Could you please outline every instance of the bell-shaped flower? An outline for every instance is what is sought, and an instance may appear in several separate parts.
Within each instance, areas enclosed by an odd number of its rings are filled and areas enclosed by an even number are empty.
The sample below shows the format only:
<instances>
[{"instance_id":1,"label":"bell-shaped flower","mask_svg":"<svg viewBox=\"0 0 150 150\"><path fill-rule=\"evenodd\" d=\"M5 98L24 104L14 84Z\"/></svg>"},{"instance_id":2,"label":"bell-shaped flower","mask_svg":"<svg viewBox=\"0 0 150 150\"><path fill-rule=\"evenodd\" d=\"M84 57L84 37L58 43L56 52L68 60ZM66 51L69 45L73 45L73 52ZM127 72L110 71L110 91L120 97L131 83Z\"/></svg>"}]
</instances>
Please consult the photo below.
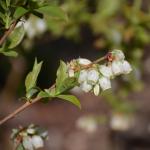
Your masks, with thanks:
<instances>
[{"instance_id":1,"label":"bell-shaped flower","mask_svg":"<svg viewBox=\"0 0 150 150\"><path fill-rule=\"evenodd\" d=\"M77 59L77 60L80 65L88 65L92 63L90 60L84 58L81 58Z\"/></svg>"},{"instance_id":2,"label":"bell-shaped flower","mask_svg":"<svg viewBox=\"0 0 150 150\"><path fill-rule=\"evenodd\" d=\"M96 84L93 89L94 94L97 96L98 96L100 92L100 88L99 84Z\"/></svg>"},{"instance_id":3,"label":"bell-shaped flower","mask_svg":"<svg viewBox=\"0 0 150 150\"><path fill-rule=\"evenodd\" d=\"M116 50L114 50L111 52L113 56L114 56L116 61L121 61L125 59L125 57L124 53L120 50L114 49Z\"/></svg>"},{"instance_id":4,"label":"bell-shaped flower","mask_svg":"<svg viewBox=\"0 0 150 150\"><path fill-rule=\"evenodd\" d=\"M88 83L93 84L91 85L95 85L99 78L99 72L97 70L93 69L92 69L88 71L87 78Z\"/></svg>"},{"instance_id":5,"label":"bell-shaped flower","mask_svg":"<svg viewBox=\"0 0 150 150\"><path fill-rule=\"evenodd\" d=\"M88 72L87 70L81 70L79 75L78 82L78 83L82 83L87 80L87 76Z\"/></svg>"},{"instance_id":6,"label":"bell-shaped flower","mask_svg":"<svg viewBox=\"0 0 150 150\"><path fill-rule=\"evenodd\" d=\"M112 67L113 76L114 75L119 75L123 73L123 63L120 61L113 61L111 65Z\"/></svg>"},{"instance_id":7,"label":"bell-shaped flower","mask_svg":"<svg viewBox=\"0 0 150 150\"><path fill-rule=\"evenodd\" d=\"M112 69L110 65L108 66L104 65L100 65L99 68L100 73L104 76L108 78L111 78L113 75Z\"/></svg>"},{"instance_id":8,"label":"bell-shaped flower","mask_svg":"<svg viewBox=\"0 0 150 150\"><path fill-rule=\"evenodd\" d=\"M85 92L88 92L92 90L92 85L87 83L87 81L84 81L84 82L80 84L80 88Z\"/></svg>"},{"instance_id":9,"label":"bell-shaped flower","mask_svg":"<svg viewBox=\"0 0 150 150\"><path fill-rule=\"evenodd\" d=\"M42 148L44 145L43 139L39 136L38 135L34 135L32 138L32 143L35 149Z\"/></svg>"},{"instance_id":10,"label":"bell-shaped flower","mask_svg":"<svg viewBox=\"0 0 150 150\"><path fill-rule=\"evenodd\" d=\"M34 150L32 142L32 140L29 136L25 136L23 139L23 145L25 149L30 150Z\"/></svg>"},{"instance_id":11,"label":"bell-shaped flower","mask_svg":"<svg viewBox=\"0 0 150 150\"><path fill-rule=\"evenodd\" d=\"M99 82L100 86L103 91L111 88L111 83L109 78L102 76L101 78L100 76Z\"/></svg>"},{"instance_id":12,"label":"bell-shaped flower","mask_svg":"<svg viewBox=\"0 0 150 150\"><path fill-rule=\"evenodd\" d=\"M132 70L132 68L128 61L125 60L125 62L124 60L122 64L123 68L123 73L126 74L130 73Z\"/></svg>"}]
</instances>

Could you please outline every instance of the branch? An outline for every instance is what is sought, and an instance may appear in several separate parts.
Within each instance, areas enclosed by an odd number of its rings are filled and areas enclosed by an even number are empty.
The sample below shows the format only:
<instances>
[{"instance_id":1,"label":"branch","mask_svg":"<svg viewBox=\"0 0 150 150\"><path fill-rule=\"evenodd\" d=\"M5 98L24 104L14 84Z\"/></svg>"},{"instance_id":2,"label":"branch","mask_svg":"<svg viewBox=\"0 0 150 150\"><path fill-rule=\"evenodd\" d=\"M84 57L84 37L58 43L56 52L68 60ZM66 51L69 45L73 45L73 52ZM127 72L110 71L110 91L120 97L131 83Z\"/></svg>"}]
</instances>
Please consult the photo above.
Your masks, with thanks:
<instances>
[{"instance_id":1,"label":"branch","mask_svg":"<svg viewBox=\"0 0 150 150\"><path fill-rule=\"evenodd\" d=\"M41 100L41 97L37 97L33 99L32 99L29 101L28 101L13 112L11 113L7 116L1 120L0 121L0 125L4 124L4 123L18 115L20 112L24 111L24 110L32 105L37 102ZM107 59L107 55L105 56L100 58L94 61L90 64L86 66L83 66L82 69L86 69L90 67L91 67L91 65L95 64ZM49 90L55 88L55 84L53 84L49 89Z\"/></svg>"},{"instance_id":2,"label":"branch","mask_svg":"<svg viewBox=\"0 0 150 150\"><path fill-rule=\"evenodd\" d=\"M0 121L0 125L1 125L11 119L15 117L16 115L17 117L17 113L18 114L33 104L39 101L40 100L42 99L39 97L36 98L31 101L28 101L17 109L15 111L11 113L7 116L1 120Z\"/></svg>"},{"instance_id":3,"label":"branch","mask_svg":"<svg viewBox=\"0 0 150 150\"><path fill-rule=\"evenodd\" d=\"M0 39L0 46L2 46L2 45L11 32L13 31L18 21L19 20L15 20L10 27L4 34Z\"/></svg>"}]
</instances>

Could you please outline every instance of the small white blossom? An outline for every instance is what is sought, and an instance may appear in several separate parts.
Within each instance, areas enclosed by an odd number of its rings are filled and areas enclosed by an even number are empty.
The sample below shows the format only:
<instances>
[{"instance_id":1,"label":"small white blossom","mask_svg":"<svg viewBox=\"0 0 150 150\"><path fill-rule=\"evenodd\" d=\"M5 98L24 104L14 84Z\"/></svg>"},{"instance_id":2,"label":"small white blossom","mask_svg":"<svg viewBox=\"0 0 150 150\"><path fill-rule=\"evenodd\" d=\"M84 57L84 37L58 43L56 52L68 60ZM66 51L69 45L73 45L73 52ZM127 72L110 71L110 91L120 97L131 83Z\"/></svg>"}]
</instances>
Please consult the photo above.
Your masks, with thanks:
<instances>
[{"instance_id":1,"label":"small white blossom","mask_svg":"<svg viewBox=\"0 0 150 150\"><path fill-rule=\"evenodd\" d=\"M94 87L93 91L96 96L98 96L100 92L100 88L99 84L96 84Z\"/></svg>"},{"instance_id":2,"label":"small white blossom","mask_svg":"<svg viewBox=\"0 0 150 150\"><path fill-rule=\"evenodd\" d=\"M46 24L44 20L42 19L37 19L36 22L36 28L38 33L42 33L46 31Z\"/></svg>"},{"instance_id":3,"label":"small white blossom","mask_svg":"<svg viewBox=\"0 0 150 150\"><path fill-rule=\"evenodd\" d=\"M28 128L27 131L28 134L34 134L35 133L35 129L31 128Z\"/></svg>"},{"instance_id":4,"label":"small white blossom","mask_svg":"<svg viewBox=\"0 0 150 150\"><path fill-rule=\"evenodd\" d=\"M97 82L99 78L99 72L97 70L93 69L92 69L88 71L87 79L88 83L93 84L91 85L95 85L96 81Z\"/></svg>"},{"instance_id":5,"label":"small white blossom","mask_svg":"<svg viewBox=\"0 0 150 150\"><path fill-rule=\"evenodd\" d=\"M112 69L113 75L119 75L123 73L123 65L121 61L113 61L112 64Z\"/></svg>"},{"instance_id":6,"label":"small white blossom","mask_svg":"<svg viewBox=\"0 0 150 150\"><path fill-rule=\"evenodd\" d=\"M81 82L80 88L85 92L88 92L92 90L92 85L87 83L85 80L82 84Z\"/></svg>"},{"instance_id":7,"label":"small white blossom","mask_svg":"<svg viewBox=\"0 0 150 150\"><path fill-rule=\"evenodd\" d=\"M100 77L99 81L100 87L101 87L103 91L111 88L111 83L109 78L105 77L101 76L103 77Z\"/></svg>"},{"instance_id":8,"label":"small white blossom","mask_svg":"<svg viewBox=\"0 0 150 150\"><path fill-rule=\"evenodd\" d=\"M43 139L39 136L38 135L34 135L32 138L32 143L35 149L42 148L44 145Z\"/></svg>"},{"instance_id":9,"label":"small white blossom","mask_svg":"<svg viewBox=\"0 0 150 150\"><path fill-rule=\"evenodd\" d=\"M123 65L122 63L123 69L123 73L126 74L130 73L132 70L132 68L128 61L123 61Z\"/></svg>"},{"instance_id":10,"label":"small white blossom","mask_svg":"<svg viewBox=\"0 0 150 150\"><path fill-rule=\"evenodd\" d=\"M32 139L29 137L27 136L23 138L23 145L25 149L29 150L33 150L34 149L32 143Z\"/></svg>"},{"instance_id":11,"label":"small white blossom","mask_svg":"<svg viewBox=\"0 0 150 150\"><path fill-rule=\"evenodd\" d=\"M80 58L77 60L80 65L88 65L92 63L90 60L84 58Z\"/></svg>"},{"instance_id":12,"label":"small white blossom","mask_svg":"<svg viewBox=\"0 0 150 150\"><path fill-rule=\"evenodd\" d=\"M69 69L68 72L69 77L74 77L75 73L74 75L74 70L73 69Z\"/></svg>"},{"instance_id":13,"label":"small white blossom","mask_svg":"<svg viewBox=\"0 0 150 150\"><path fill-rule=\"evenodd\" d=\"M100 65L99 68L100 73L104 76L108 78L111 78L113 76L112 69L110 65L108 66L104 65Z\"/></svg>"},{"instance_id":14,"label":"small white blossom","mask_svg":"<svg viewBox=\"0 0 150 150\"><path fill-rule=\"evenodd\" d=\"M81 70L79 75L78 82L80 83L84 83L82 82L86 81L88 72L86 71L88 70Z\"/></svg>"},{"instance_id":15,"label":"small white blossom","mask_svg":"<svg viewBox=\"0 0 150 150\"><path fill-rule=\"evenodd\" d=\"M115 60L120 61L120 60L124 60L125 58L125 57L124 53L120 50L115 49L115 51L114 49L111 53L115 56Z\"/></svg>"},{"instance_id":16,"label":"small white blossom","mask_svg":"<svg viewBox=\"0 0 150 150\"><path fill-rule=\"evenodd\" d=\"M83 130L88 133L92 133L96 131L98 126L97 127L97 123L96 120L92 117L88 116L90 117L86 116L85 117L81 117L77 120L76 124L78 128Z\"/></svg>"}]
</instances>

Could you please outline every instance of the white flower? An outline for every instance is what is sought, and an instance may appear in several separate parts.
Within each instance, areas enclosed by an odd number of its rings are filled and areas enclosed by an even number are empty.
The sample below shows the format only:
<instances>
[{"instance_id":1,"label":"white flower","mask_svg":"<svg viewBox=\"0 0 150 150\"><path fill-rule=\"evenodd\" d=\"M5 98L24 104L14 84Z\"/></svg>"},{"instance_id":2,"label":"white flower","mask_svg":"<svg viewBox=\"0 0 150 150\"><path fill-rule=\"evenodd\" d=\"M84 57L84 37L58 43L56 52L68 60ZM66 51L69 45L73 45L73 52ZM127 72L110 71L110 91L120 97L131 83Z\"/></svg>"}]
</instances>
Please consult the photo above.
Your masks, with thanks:
<instances>
[{"instance_id":1,"label":"white flower","mask_svg":"<svg viewBox=\"0 0 150 150\"><path fill-rule=\"evenodd\" d=\"M122 63L123 69L123 73L126 74L130 73L132 70L132 68L128 61L123 61L123 65Z\"/></svg>"},{"instance_id":2,"label":"white flower","mask_svg":"<svg viewBox=\"0 0 150 150\"><path fill-rule=\"evenodd\" d=\"M92 90L92 85L87 83L85 80L82 84L81 82L80 88L85 92L88 92Z\"/></svg>"},{"instance_id":3,"label":"white flower","mask_svg":"<svg viewBox=\"0 0 150 150\"><path fill-rule=\"evenodd\" d=\"M95 85L93 90L95 95L98 96L100 92L100 88L99 84L97 84Z\"/></svg>"},{"instance_id":4,"label":"white flower","mask_svg":"<svg viewBox=\"0 0 150 150\"><path fill-rule=\"evenodd\" d=\"M104 76L108 78L111 78L113 76L112 69L110 65L108 66L104 65L100 65L99 68L100 73Z\"/></svg>"},{"instance_id":5,"label":"white flower","mask_svg":"<svg viewBox=\"0 0 150 150\"><path fill-rule=\"evenodd\" d=\"M81 70L79 75L78 82L80 83L84 83L82 82L86 81L88 72L86 71L88 70Z\"/></svg>"},{"instance_id":6,"label":"white flower","mask_svg":"<svg viewBox=\"0 0 150 150\"><path fill-rule=\"evenodd\" d=\"M69 69L68 72L69 77L74 77L75 73L74 75L74 70L73 69Z\"/></svg>"},{"instance_id":7,"label":"white flower","mask_svg":"<svg viewBox=\"0 0 150 150\"><path fill-rule=\"evenodd\" d=\"M103 91L108 89L111 88L111 83L109 78L105 77L101 76L103 77L100 77L99 81L100 87L101 87Z\"/></svg>"},{"instance_id":8,"label":"white flower","mask_svg":"<svg viewBox=\"0 0 150 150\"><path fill-rule=\"evenodd\" d=\"M44 20L42 19L37 19L36 22L36 28L38 33L42 33L46 31L46 24Z\"/></svg>"},{"instance_id":9,"label":"white flower","mask_svg":"<svg viewBox=\"0 0 150 150\"><path fill-rule=\"evenodd\" d=\"M77 59L77 60L80 65L88 65L92 63L90 60L84 58L81 58Z\"/></svg>"},{"instance_id":10,"label":"white flower","mask_svg":"<svg viewBox=\"0 0 150 150\"><path fill-rule=\"evenodd\" d=\"M123 63L120 61L113 61L112 64L112 69L113 75L119 75L123 73Z\"/></svg>"},{"instance_id":11,"label":"white flower","mask_svg":"<svg viewBox=\"0 0 150 150\"><path fill-rule=\"evenodd\" d=\"M115 49L115 51L114 49L111 53L115 56L115 60L120 61L120 60L124 60L125 58L125 57L124 53L120 50Z\"/></svg>"},{"instance_id":12,"label":"white flower","mask_svg":"<svg viewBox=\"0 0 150 150\"><path fill-rule=\"evenodd\" d=\"M89 83L93 85L98 81L99 77L99 72L97 71L98 70L92 69L88 71L87 79L88 83Z\"/></svg>"},{"instance_id":13,"label":"white flower","mask_svg":"<svg viewBox=\"0 0 150 150\"><path fill-rule=\"evenodd\" d=\"M32 138L32 143L35 149L42 148L44 145L43 139L39 136L38 135L34 135Z\"/></svg>"},{"instance_id":14,"label":"white flower","mask_svg":"<svg viewBox=\"0 0 150 150\"><path fill-rule=\"evenodd\" d=\"M97 122L96 121L93 117L87 116L83 117L81 117L77 120L76 124L78 128L83 130L88 133L92 133L96 131L98 126L97 127Z\"/></svg>"},{"instance_id":15,"label":"white flower","mask_svg":"<svg viewBox=\"0 0 150 150\"><path fill-rule=\"evenodd\" d=\"M25 149L29 150L33 150L32 139L29 137L27 136L23 138L23 145Z\"/></svg>"}]
</instances>

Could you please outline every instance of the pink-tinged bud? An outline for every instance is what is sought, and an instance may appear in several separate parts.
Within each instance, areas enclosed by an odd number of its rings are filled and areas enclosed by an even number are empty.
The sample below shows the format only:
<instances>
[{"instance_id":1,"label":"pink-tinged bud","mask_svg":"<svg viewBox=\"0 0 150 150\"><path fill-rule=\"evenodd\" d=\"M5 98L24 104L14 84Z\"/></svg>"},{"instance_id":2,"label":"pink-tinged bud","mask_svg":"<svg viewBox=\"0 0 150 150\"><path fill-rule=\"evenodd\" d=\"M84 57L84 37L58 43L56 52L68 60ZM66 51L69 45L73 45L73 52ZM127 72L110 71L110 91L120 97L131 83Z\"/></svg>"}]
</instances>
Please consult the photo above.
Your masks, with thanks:
<instances>
[{"instance_id":1,"label":"pink-tinged bud","mask_svg":"<svg viewBox=\"0 0 150 150\"><path fill-rule=\"evenodd\" d=\"M100 86L103 91L111 88L111 84L110 79L107 78L102 76L101 78L100 76L99 82Z\"/></svg>"},{"instance_id":2,"label":"pink-tinged bud","mask_svg":"<svg viewBox=\"0 0 150 150\"><path fill-rule=\"evenodd\" d=\"M114 50L111 52L114 57L116 61L121 61L125 59L125 57L124 53L120 50Z\"/></svg>"}]
</instances>

